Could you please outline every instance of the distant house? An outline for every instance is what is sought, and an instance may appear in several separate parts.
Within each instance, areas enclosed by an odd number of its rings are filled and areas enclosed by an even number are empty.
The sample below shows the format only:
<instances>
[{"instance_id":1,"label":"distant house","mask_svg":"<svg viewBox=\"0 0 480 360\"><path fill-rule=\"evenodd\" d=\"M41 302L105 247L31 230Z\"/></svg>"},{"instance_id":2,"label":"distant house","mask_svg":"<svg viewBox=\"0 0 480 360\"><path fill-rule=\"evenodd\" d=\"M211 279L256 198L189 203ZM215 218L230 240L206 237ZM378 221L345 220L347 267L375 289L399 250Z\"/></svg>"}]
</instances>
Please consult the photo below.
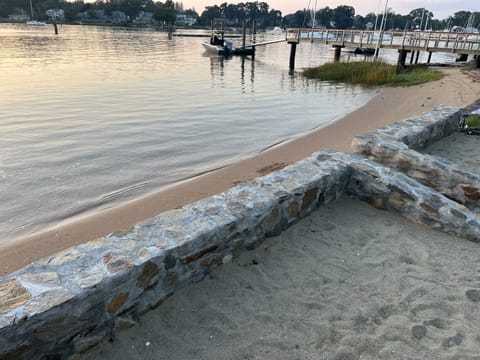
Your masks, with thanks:
<instances>
[{"instance_id":1,"label":"distant house","mask_svg":"<svg viewBox=\"0 0 480 360\"><path fill-rule=\"evenodd\" d=\"M153 12L148 12L140 11L140 12L135 19L134 22L140 24L150 24L154 22Z\"/></svg>"},{"instance_id":2,"label":"distant house","mask_svg":"<svg viewBox=\"0 0 480 360\"><path fill-rule=\"evenodd\" d=\"M242 23L241 22L237 17L236 17L232 17L234 18L229 18L225 19L225 25L232 26L236 26Z\"/></svg>"},{"instance_id":3,"label":"distant house","mask_svg":"<svg viewBox=\"0 0 480 360\"><path fill-rule=\"evenodd\" d=\"M46 14L49 19L53 21L65 21L65 14L63 9L50 9L46 11Z\"/></svg>"},{"instance_id":4,"label":"distant house","mask_svg":"<svg viewBox=\"0 0 480 360\"><path fill-rule=\"evenodd\" d=\"M76 14L75 17L76 20L81 22L86 21L87 21L91 18L90 17L88 13L89 12L80 12Z\"/></svg>"},{"instance_id":5,"label":"distant house","mask_svg":"<svg viewBox=\"0 0 480 360\"><path fill-rule=\"evenodd\" d=\"M129 17L122 11L113 11L111 17L111 19L112 23L117 24L121 24L129 21Z\"/></svg>"},{"instance_id":6,"label":"distant house","mask_svg":"<svg viewBox=\"0 0 480 360\"><path fill-rule=\"evenodd\" d=\"M94 16L96 20L99 20L104 22L108 20L108 18L105 14L105 10L94 10Z\"/></svg>"},{"instance_id":7,"label":"distant house","mask_svg":"<svg viewBox=\"0 0 480 360\"><path fill-rule=\"evenodd\" d=\"M190 26L194 25L197 21L196 18L189 16L185 14L177 14L176 17L176 25L181 26Z\"/></svg>"}]
</instances>

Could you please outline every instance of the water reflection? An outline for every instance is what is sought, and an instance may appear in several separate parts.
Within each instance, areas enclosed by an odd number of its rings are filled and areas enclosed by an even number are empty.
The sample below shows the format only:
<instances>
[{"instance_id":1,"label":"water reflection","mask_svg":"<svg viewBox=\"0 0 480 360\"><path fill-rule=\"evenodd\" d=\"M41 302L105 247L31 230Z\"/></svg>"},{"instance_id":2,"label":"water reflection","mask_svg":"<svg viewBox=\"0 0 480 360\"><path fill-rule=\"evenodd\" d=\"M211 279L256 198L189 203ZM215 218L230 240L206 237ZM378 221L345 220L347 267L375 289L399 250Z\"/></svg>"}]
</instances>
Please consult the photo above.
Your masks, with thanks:
<instances>
[{"instance_id":1,"label":"water reflection","mask_svg":"<svg viewBox=\"0 0 480 360\"><path fill-rule=\"evenodd\" d=\"M305 80L299 72L289 73L288 66L289 47L282 43L257 49L256 58L204 56L200 38L178 37L168 38L168 34L157 31L74 26L64 26L56 37L51 30L33 30L22 25L0 24L0 132L2 147L0 154L0 241L5 241L52 225L62 219L107 207L143 194L159 187L259 152L270 145L299 134L330 121L363 104L374 93L357 88L352 89ZM297 55L297 69L324 61L331 55L314 45L299 48ZM257 41L266 35L258 34Z\"/></svg>"},{"instance_id":2,"label":"water reflection","mask_svg":"<svg viewBox=\"0 0 480 360\"><path fill-rule=\"evenodd\" d=\"M245 65L247 61L250 67L249 78L250 88L250 92L255 92L255 86L254 88L255 78L255 60L249 57L241 57L241 70L240 74L242 90L243 94L247 91L246 87L245 74Z\"/></svg>"}]
</instances>

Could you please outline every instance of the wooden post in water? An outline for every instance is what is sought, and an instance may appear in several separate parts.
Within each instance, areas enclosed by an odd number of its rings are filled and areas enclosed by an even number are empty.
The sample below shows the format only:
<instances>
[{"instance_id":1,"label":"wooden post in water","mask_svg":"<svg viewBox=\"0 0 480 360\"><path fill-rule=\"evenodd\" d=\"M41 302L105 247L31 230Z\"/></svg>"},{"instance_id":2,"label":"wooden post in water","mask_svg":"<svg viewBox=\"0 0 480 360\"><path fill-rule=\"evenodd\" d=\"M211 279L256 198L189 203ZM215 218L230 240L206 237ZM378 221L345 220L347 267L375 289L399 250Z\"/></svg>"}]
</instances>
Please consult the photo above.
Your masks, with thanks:
<instances>
[{"instance_id":1,"label":"wooden post in water","mask_svg":"<svg viewBox=\"0 0 480 360\"><path fill-rule=\"evenodd\" d=\"M480 55L476 55L476 68L479 69L480 69Z\"/></svg>"},{"instance_id":2,"label":"wooden post in water","mask_svg":"<svg viewBox=\"0 0 480 360\"><path fill-rule=\"evenodd\" d=\"M297 42L293 41L288 43L291 45L290 58L289 65L289 69L292 70L295 68L295 62L296 50Z\"/></svg>"},{"instance_id":3,"label":"wooden post in water","mask_svg":"<svg viewBox=\"0 0 480 360\"><path fill-rule=\"evenodd\" d=\"M406 61L407 55L409 51L407 50L399 49L401 50L398 50L399 53L397 65L403 67L405 67L405 63Z\"/></svg>"},{"instance_id":4,"label":"wooden post in water","mask_svg":"<svg viewBox=\"0 0 480 360\"><path fill-rule=\"evenodd\" d=\"M430 64L432 55L432 51L430 51L428 56L427 63L428 64Z\"/></svg>"},{"instance_id":5,"label":"wooden post in water","mask_svg":"<svg viewBox=\"0 0 480 360\"><path fill-rule=\"evenodd\" d=\"M342 46L337 46L339 45L335 46L334 47L335 50L334 55L334 61L339 61L340 59Z\"/></svg>"},{"instance_id":6,"label":"wooden post in water","mask_svg":"<svg viewBox=\"0 0 480 360\"><path fill-rule=\"evenodd\" d=\"M244 19L243 23L242 34L242 47L244 50L246 43L246 22Z\"/></svg>"},{"instance_id":7,"label":"wooden post in water","mask_svg":"<svg viewBox=\"0 0 480 360\"><path fill-rule=\"evenodd\" d=\"M55 35L58 35L58 27L56 21L53 22L53 23Z\"/></svg>"}]
</instances>

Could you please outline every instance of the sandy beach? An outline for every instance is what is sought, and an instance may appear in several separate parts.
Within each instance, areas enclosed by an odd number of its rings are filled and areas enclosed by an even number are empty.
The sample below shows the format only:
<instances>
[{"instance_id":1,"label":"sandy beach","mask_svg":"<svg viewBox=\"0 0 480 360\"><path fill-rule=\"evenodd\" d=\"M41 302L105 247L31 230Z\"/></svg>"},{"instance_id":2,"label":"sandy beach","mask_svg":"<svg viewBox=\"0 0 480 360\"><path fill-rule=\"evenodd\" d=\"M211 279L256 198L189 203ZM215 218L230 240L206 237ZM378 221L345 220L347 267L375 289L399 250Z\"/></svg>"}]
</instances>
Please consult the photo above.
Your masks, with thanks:
<instances>
[{"instance_id":1,"label":"sandy beach","mask_svg":"<svg viewBox=\"0 0 480 360\"><path fill-rule=\"evenodd\" d=\"M475 173L480 173L480 165L478 162L477 156L473 156L473 154L477 154L480 147L480 136L468 135L465 133L456 132L445 138L433 144L427 149L427 153L438 156L453 162L463 167L469 171Z\"/></svg>"},{"instance_id":2,"label":"sandy beach","mask_svg":"<svg viewBox=\"0 0 480 360\"><path fill-rule=\"evenodd\" d=\"M323 207L277 237L268 239L262 246L215 270L203 281L179 290L158 308L139 318L139 325L120 333L112 343L106 342L82 358L91 360L104 359L197 359L421 359L479 359L480 343L478 335L480 291L480 280L477 265L480 253L479 244L421 227L391 213L377 210L364 203L343 197L331 205Z\"/></svg>"},{"instance_id":3,"label":"sandy beach","mask_svg":"<svg viewBox=\"0 0 480 360\"><path fill-rule=\"evenodd\" d=\"M51 230L28 237L0 247L0 276L23 267L32 261L79 243L85 242L118 231L127 230L140 220L148 218L163 211L172 209L222 191L240 182L257 177L301 159L316 151L326 148L349 152L352 135L363 133L425 111L442 104L465 106L480 98L480 82L478 78L478 71L470 75L457 68L444 70L447 76L439 81L407 88L388 88L380 89L375 97L370 102L348 115L307 135L271 148L251 158L179 183L120 206L95 214L63 223Z\"/></svg>"}]
</instances>

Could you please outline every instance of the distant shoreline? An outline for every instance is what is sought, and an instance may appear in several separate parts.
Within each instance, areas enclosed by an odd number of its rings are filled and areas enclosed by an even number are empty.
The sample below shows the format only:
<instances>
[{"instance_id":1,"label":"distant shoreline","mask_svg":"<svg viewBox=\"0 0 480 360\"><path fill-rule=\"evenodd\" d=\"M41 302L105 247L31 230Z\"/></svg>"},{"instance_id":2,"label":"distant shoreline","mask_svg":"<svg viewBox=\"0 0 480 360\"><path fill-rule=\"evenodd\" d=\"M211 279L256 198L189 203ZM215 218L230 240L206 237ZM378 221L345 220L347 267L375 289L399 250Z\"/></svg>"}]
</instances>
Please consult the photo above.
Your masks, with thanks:
<instances>
[{"instance_id":1,"label":"distant shoreline","mask_svg":"<svg viewBox=\"0 0 480 360\"><path fill-rule=\"evenodd\" d=\"M126 231L139 221L223 191L236 184L263 175L306 157L316 151L326 148L346 152L350 150L351 139L355 134L364 133L417 114L420 114L436 106L444 104L462 107L470 104L480 98L480 81L467 74L460 69L443 69L447 75L443 80L407 88L382 88L377 95L364 106L336 121L313 131L306 135L270 148L257 155L214 171L174 184L154 193L110 209L82 218L34 235L26 237L0 247L0 274L4 275L21 268L33 261L67 248L71 246L89 241L113 232Z\"/></svg>"}]
</instances>

